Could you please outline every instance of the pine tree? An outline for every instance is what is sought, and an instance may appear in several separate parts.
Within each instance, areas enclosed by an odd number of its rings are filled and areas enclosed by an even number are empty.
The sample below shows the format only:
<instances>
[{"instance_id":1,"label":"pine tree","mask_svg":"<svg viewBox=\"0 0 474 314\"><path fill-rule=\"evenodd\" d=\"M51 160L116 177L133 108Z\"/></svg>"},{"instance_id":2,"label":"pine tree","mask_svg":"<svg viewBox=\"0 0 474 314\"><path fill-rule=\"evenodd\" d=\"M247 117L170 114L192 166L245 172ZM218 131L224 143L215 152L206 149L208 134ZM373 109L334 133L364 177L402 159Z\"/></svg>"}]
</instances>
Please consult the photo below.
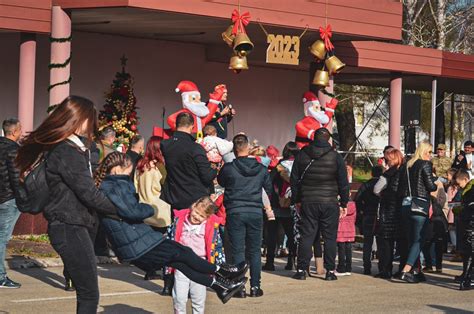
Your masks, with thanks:
<instances>
[{"instance_id":1,"label":"pine tree","mask_svg":"<svg viewBox=\"0 0 474 314\"><path fill-rule=\"evenodd\" d=\"M104 105L104 109L99 112L99 131L111 125L116 132L116 146L120 146L122 144L126 147L128 147L131 139L137 134L139 133L137 127L139 123L137 115L136 98L133 89L133 79L130 74L125 71L127 59L124 55L121 59L122 65L122 71L116 73L115 78L109 90L106 95L106 102Z\"/></svg>"}]
</instances>

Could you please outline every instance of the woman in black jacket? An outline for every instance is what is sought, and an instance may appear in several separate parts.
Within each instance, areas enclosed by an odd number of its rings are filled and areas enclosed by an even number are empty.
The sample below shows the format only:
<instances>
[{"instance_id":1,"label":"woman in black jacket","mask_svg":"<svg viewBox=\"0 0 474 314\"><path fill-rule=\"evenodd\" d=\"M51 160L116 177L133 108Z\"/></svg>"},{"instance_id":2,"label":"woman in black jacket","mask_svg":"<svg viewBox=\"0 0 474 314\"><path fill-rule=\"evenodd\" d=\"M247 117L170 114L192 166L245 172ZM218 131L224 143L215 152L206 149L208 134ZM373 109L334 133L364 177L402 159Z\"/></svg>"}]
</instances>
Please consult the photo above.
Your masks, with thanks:
<instances>
[{"instance_id":1,"label":"woman in black jacket","mask_svg":"<svg viewBox=\"0 0 474 314\"><path fill-rule=\"evenodd\" d=\"M379 262L381 272L376 276L385 279L390 279L392 275L393 262L394 242L398 238L399 232L398 228L400 220L400 202L397 193L399 182L399 169L403 162L403 156L398 149L393 148L386 152L386 158L389 168L379 179L374 188L374 194L381 196L380 201L380 205L378 217L378 231L377 238Z\"/></svg>"},{"instance_id":2,"label":"woman in black jacket","mask_svg":"<svg viewBox=\"0 0 474 314\"><path fill-rule=\"evenodd\" d=\"M53 247L61 257L66 271L70 276L73 284L76 288L77 300L77 313L96 313L99 299L99 292L96 262L93 245L89 232L94 229L97 222L97 212L105 214L116 214L116 207L95 187L90 164L90 153L89 148L96 125L96 111L93 104L90 100L77 96L69 96L55 109L37 129L29 134L23 141L23 145L19 150L16 162L22 177L33 167L39 158L46 157L46 177L50 193L48 203L44 209L44 215L48 222L48 234Z\"/></svg>"},{"instance_id":3,"label":"woman in black jacket","mask_svg":"<svg viewBox=\"0 0 474 314\"><path fill-rule=\"evenodd\" d=\"M421 142L414 155L400 171L400 185L398 194L404 197L412 196L420 208L424 208L424 212L417 211L413 211L408 199L404 199L404 207L403 211L407 212L407 216L408 220L403 222L407 225L409 232L409 248L406 263L401 271L400 279L406 282L415 283L425 280L418 264L417 275L412 274L413 267L419 263L419 256L425 238L429 220L428 215L428 211L430 204L430 193L437 190L433 174L431 161L432 147L429 142Z\"/></svg>"}]
</instances>

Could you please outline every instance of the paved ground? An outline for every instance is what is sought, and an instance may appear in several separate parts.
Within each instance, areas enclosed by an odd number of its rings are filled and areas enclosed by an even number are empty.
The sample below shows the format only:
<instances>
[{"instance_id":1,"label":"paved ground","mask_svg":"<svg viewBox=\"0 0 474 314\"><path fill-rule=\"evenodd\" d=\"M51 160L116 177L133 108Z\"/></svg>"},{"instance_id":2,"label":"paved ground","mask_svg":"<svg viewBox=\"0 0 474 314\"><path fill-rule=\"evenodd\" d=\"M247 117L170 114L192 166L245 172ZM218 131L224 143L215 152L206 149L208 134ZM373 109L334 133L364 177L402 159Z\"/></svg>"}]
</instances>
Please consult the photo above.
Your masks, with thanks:
<instances>
[{"instance_id":1,"label":"paved ground","mask_svg":"<svg viewBox=\"0 0 474 314\"><path fill-rule=\"evenodd\" d=\"M358 251L354 254L355 272L351 277L343 277L335 282L326 282L318 278L309 278L305 281L298 281L288 278L293 273L285 270L263 273L263 287L265 294L262 298L233 299L223 306L212 292L208 292L207 313L282 313L370 313L419 312L474 313L474 291L457 291L457 285L452 282L452 277L460 272L460 264L446 263L445 273L438 275L428 275L428 283L411 285L372 278L361 274L361 255ZM112 265L99 268L101 296L99 312L116 314L149 313L172 313L172 298L159 295L162 287L162 281L148 282L144 281L142 272L133 267ZM75 294L62 291L62 268L54 267L45 269L35 268L8 272L11 278L22 283L23 287L18 290L0 289L0 313L73 313L75 309ZM278 260L277 268L282 270L284 261Z\"/></svg>"}]
</instances>

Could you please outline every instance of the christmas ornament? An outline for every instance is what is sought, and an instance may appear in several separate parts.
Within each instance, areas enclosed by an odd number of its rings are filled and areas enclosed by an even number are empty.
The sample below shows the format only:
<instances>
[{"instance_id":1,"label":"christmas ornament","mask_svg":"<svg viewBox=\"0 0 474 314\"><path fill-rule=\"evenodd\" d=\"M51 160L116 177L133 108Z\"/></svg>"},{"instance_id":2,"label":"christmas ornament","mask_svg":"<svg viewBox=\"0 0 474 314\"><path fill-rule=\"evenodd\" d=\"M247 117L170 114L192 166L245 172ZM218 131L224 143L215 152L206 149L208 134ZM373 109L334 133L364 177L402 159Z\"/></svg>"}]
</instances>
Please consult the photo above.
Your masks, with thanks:
<instances>
[{"instance_id":1,"label":"christmas ornament","mask_svg":"<svg viewBox=\"0 0 474 314\"><path fill-rule=\"evenodd\" d=\"M246 56L240 56L236 54L230 58L229 69L233 70L234 72L235 73L239 74L242 70L246 70L248 69L247 60Z\"/></svg>"}]
</instances>

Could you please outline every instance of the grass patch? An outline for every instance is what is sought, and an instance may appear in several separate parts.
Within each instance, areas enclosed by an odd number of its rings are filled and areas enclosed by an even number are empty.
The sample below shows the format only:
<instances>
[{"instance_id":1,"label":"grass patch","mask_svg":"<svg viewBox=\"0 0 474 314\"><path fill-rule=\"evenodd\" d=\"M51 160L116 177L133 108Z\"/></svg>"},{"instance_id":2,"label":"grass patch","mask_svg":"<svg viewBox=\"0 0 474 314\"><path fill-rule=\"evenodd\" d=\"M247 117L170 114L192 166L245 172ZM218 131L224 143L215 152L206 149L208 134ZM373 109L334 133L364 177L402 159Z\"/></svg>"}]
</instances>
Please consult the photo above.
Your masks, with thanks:
<instances>
[{"instance_id":1,"label":"grass patch","mask_svg":"<svg viewBox=\"0 0 474 314\"><path fill-rule=\"evenodd\" d=\"M49 244L50 242L49 237L47 234L43 234L37 235L29 234L31 235L23 235L15 236L12 238L17 239L23 240L40 243L44 243Z\"/></svg>"}]
</instances>

